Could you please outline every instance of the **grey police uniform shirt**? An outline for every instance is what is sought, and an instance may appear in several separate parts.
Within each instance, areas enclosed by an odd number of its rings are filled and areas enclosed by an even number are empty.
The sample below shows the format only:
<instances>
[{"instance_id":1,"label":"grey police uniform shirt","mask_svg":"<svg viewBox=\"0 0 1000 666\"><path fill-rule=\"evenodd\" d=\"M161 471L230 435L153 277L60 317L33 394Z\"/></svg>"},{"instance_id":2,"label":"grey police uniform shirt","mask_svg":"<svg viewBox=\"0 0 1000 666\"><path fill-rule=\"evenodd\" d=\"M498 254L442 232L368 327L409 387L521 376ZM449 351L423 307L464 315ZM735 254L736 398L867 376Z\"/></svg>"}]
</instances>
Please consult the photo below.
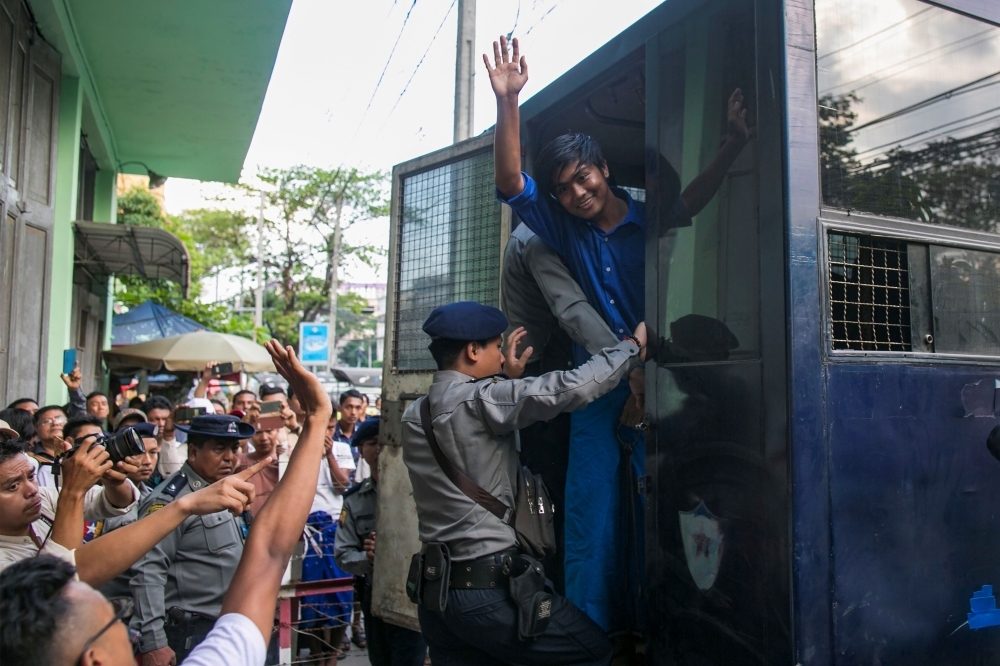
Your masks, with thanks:
<instances>
[{"instance_id":1,"label":"grey police uniform shirt","mask_svg":"<svg viewBox=\"0 0 1000 666\"><path fill-rule=\"evenodd\" d=\"M356 489L344 494L343 505L335 538L334 553L337 565L342 569L354 575L371 576L373 569L364 550L364 541L370 533L375 531L375 523L377 496L375 483L370 476Z\"/></svg>"},{"instance_id":2,"label":"grey police uniform shirt","mask_svg":"<svg viewBox=\"0 0 1000 666\"><path fill-rule=\"evenodd\" d=\"M131 597L130 584L132 573L131 569L124 572L98 589L106 598L110 599ZM130 524L138 520L139 503L136 503L126 514L102 520L96 539L115 530ZM151 494L154 489L141 482L137 484L139 492L140 502Z\"/></svg>"},{"instance_id":3,"label":"grey police uniform shirt","mask_svg":"<svg viewBox=\"0 0 1000 666\"><path fill-rule=\"evenodd\" d=\"M616 345L618 340L601 316L588 302L585 294L557 254L522 222L510 235L504 254L501 277L500 308L507 317L510 325L506 334L523 325L527 333L520 346L521 350L533 346L532 362L540 361L554 327L559 326L569 334L572 340L583 347L592 355L604 348Z\"/></svg>"},{"instance_id":4,"label":"grey police uniform shirt","mask_svg":"<svg viewBox=\"0 0 1000 666\"><path fill-rule=\"evenodd\" d=\"M219 616L224 595L229 586L243 552L244 540L241 519L226 511L200 516L190 516L133 566L130 586L135 606L132 627L140 632L140 651L144 653L168 646L164 625L167 610L173 606L214 617ZM185 463L180 470L168 478L140 503L138 514L143 517L161 508L173 500L210 485ZM187 481L177 490L182 474Z\"/></svg>"},{"instance_id":5,"label":"grey police uniform shirt","mask_svg":"<svg viewBox=\"0 0 1000 666\"><path fill-rule=\"evenodd\" d=\"M436 461L421 426L420 402L429 399L435 436L444 454L455 466L483 488L513 509L518 467L515 431L536 422L550 420L560 413L578 409L613 389L628 372L638 364L638 347L630 340L601 351L580 367L570 371L546 373L538 377L521 379L487 378L478 381L457 371L437 371L427 395L412 403L403 413L403 458L409 474L416 505L421 543L445 542L454 561L469 560L514 547L516 542L514 530L462 493L447 477Z\"/></svg>"}]
</instances>

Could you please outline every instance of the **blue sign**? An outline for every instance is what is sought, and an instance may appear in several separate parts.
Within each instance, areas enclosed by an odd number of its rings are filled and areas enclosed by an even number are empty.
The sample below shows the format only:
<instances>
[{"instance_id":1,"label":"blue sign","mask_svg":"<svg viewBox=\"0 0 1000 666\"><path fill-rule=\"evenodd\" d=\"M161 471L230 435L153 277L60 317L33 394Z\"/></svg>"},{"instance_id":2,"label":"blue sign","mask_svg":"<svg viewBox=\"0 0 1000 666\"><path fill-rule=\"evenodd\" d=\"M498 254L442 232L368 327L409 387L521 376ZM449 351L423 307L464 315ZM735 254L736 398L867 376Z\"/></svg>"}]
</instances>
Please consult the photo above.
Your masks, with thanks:
<instances>
[{"instance_id":1,"label":"blue sign","mask_svg":"<svg viewBox=\"0 0 1000 666\"><path fill-rule=\"evenodd\" d=\"M330 339L329 332L329 323L316 324L312 323L300 323L300 330L299 357L302 363L308 365L324 365L328 364Z\"/></svg>"}]
</instances>

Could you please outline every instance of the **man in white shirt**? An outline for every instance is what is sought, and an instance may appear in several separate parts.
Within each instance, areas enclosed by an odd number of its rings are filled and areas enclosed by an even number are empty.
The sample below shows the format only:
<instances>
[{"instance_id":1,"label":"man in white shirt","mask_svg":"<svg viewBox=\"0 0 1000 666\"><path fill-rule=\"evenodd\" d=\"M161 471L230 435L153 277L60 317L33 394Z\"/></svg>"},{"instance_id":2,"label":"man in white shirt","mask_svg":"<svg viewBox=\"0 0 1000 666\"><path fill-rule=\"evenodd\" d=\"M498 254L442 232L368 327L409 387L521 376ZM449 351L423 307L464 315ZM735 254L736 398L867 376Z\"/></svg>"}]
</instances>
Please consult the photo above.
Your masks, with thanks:
<instances>
[{"instance_id":1,"label":"man in white shirt","mask_svg":"<svg viewBox=\"0 0 1000 666\"><path fill-rule=\"evenodd\" d=\"M253 524L239 568L227 593L220 618L205 641L198 645L184 662L184 666L263 665L266 652L265 637L272 634L275 604L281 580L302 530L315 493L315 484L323 447L322 430L333 409L319 381L301 366L290 347L282 349L274 340L266 345L279 371L293 384L306 412L302 435L285 475ZM117 610L89 585L74 581L74 568L52 557L39 557L19 564L7 576L0 574L0 662L7 666L55 666L61 664L128 666L134 664L126 626L120 622L128 607ZM31 611L30 621L25 621L24 608Z\"/></svg>"},{"instance_id":2,"label":"man in white shirt","mask_svg":"<svg viewBox=\"0 0 1000 666\"><path fill-rule=\"evenodd\" d=\"M161 477L165 479L178 471L187 461L188 457L187 444L177 439L173 418L174 407L168 399L162 396L152 395L144 402L143 407L148 422L158 426L158 435L161 445L157 467Z\"/></svg>"}]
</instances>

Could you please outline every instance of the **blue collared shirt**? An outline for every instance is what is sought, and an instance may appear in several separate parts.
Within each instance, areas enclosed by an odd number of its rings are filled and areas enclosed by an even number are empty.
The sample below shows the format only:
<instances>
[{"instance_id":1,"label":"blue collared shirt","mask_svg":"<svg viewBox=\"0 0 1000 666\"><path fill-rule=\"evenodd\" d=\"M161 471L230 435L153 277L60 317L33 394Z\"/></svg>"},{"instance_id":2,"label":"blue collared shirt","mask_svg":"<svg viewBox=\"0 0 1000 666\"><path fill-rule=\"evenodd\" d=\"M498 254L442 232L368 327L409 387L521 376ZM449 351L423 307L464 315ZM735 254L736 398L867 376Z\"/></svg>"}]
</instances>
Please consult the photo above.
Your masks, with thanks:
<instances>
[{"instance_id":1,"label":"blue collared shirt","mask_svg":"<svg viewBox=\"0 0 1000 666\"><path fill-rule=\"evenodd\" d=\"M586 220L571 215L556 203L551 203L539 192L536 182L526 174L522 174L524 181L524 191L508 200L497 191L497 197L516 211L524 223L560 255L587 296L589 302L602 316L617 338L631 333L637 324L645 319L645 275L644 264L645 242L645 203L635 201L624 189L612 188L612 192L630 206L622 223L607 233Z\"/></svg>"}]
</instances>

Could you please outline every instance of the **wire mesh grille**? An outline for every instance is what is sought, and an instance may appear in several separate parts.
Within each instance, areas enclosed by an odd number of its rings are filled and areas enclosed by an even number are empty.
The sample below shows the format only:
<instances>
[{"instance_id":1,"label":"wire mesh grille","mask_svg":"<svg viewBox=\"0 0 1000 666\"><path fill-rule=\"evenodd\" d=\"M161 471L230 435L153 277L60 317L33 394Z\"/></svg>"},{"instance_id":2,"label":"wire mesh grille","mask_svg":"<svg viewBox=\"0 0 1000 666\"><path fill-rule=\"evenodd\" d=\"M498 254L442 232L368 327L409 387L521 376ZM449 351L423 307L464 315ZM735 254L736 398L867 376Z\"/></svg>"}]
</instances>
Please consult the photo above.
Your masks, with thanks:
<instances>
[{"instance_id":1,"label":"wire mesh grille","mask_svg":"<svg viewBox=\"0 0 1000 666\"><path fill-rule=\"evenodd\" d=\"M905 242L863 235L849 235L829 233L829 273L833 349L884 351L911 351L910 307L907 246Z\"/></svg>"},{"instance_id":2,"label":"wire mesh grille","mask_svg":"<svg viewBox=\"0 0 1000 666\"><path fill-rule=\"evenodd\" d=\"M403 178L401 185L398 263L394 322L393 368L397 372L433 371L436 366L427 348L430 339L421 330L422 323L435 307L453 302L467 300L497 306L499 297L500 245L500 205L495 197L492 150L487 150L455 162Z\"/></svg>"}]
</instances>

